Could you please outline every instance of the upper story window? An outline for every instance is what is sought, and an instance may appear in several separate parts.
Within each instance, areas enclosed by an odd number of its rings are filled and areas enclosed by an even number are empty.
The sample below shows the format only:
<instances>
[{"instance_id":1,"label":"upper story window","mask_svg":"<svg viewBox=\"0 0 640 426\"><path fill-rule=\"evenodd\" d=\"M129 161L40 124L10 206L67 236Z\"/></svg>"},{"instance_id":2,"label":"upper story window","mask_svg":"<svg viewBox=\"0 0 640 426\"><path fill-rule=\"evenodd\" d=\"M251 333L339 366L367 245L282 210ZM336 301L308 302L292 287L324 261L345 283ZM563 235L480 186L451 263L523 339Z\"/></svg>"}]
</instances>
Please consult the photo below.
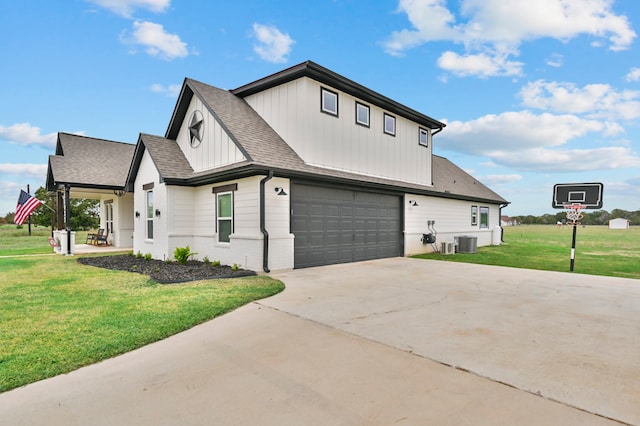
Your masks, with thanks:
<instances>
[{"instance_id":1,"label":"upper story window","mask_svg":"<svg viewBox=\"0 0 640 426\"><path fill-rule=\"evenodd\" d=\"M329 90L325 88L321 88L321 111L331 115L338 116L338 93Z\"/></svg>"},{"instance_id":2,"label":"upper story window","mask_svg":"<svg viewBox=\"0 0 640 426\"><path fill-rule=\"evenodd\" d=\"M356 116L356 124L368 127L370 126L370 107L366 105L356 102L356 108L355 112Z\"/></svg>"},{"instance_id":3,"label":"upper story window","mask_svg":"<svg viewBox=\"0 0 640 426\"><path fill-rule=\"evenodd\" d=\"M384 113L384 133L387 134L394 136L396 135L396 118L390 114Z\"/></svg>"},{"instance_id":4,"label":"upper story window","mask_svg":"<svg viewBox=\"0 0 640 426\"><path fill-rule=\"evenodd\" d=\"M423 128L419 128L419 145L423 146L428 147L428 130L427 130Z\"/></svg>"}]
</instances>

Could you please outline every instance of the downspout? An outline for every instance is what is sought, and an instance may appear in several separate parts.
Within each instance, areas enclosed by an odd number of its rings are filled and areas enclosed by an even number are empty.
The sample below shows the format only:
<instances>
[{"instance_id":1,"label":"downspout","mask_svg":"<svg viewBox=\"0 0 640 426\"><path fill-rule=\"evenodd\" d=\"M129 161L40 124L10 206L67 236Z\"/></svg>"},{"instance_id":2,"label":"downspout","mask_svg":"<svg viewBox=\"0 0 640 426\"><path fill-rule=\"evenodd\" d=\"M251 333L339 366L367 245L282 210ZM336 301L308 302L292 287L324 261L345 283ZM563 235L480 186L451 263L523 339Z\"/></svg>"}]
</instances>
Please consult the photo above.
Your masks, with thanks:
<instances>
[{"instance_id":1,"label":"downspout","mask_svg":"<svg viewBox=\"0 0 640 426\"><path fill-rule=\"evenodd\" d=\"M260 184L260 230L263 235L263 268L264 272L269 273L270 271L268 265L269 243L269 235L266 229L265 224L266 220L265 207L265 186L266 182L272 179L274 173L271 169L265 178L261 179Z\"/></svg>"},{"instance_id":2,"label":"downspout","mask_svg":"<svg viewBox=\"0 0 640 426\"><path fill-rule=\"evenodd\" d=\"M508 206L510 204L508 203L504 203L506 204L501 204L499 208L499 220L498 222L501 229L501 242L504 242L504 227L502 227L501 222L502 214L502 210L503 208Z\"/></svg>"},{"instance_id":3,"label":"downspout","mask_svg":"<svg viewBox=\"0 0 640 426\"><path fill-rule=\"evenodd\" d=\"M442 131L444 127L440 127L435 131L431 133L431 153L430 157L431 161L431 184L433 187L433 136Z\"/></svg>"}]
</instances>

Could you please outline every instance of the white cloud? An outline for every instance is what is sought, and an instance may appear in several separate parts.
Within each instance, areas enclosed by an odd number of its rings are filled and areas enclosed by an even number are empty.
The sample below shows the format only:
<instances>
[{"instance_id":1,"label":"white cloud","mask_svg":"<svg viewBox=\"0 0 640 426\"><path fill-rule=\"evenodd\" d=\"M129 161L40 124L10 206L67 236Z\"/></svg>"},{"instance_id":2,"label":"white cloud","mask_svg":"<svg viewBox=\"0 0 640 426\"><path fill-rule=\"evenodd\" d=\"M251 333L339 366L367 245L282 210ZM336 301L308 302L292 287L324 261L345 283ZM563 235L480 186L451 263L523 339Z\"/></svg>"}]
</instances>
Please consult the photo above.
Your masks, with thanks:
<instances>
[{"instance_id":1,"label":"white cloud","mask_svg":"<svg viewBox=\"0 0 640 426\"><path fill-rule=\"evenodd\" d=\"M133 24L134 29L131 37L122 37L122 41L126 43L142 45L147 53L152 56L167 60L184 57L188 56L187 44L181 40L178 35L167 33L164 29L162 25L146 21L135 21Z\"/></svg>"},{"instance_id":2,"label":"white cloud","mask_svg":"<svg viewBox=\"0 0 640 426\"><path fill-rule=\"evenodd\" d=\"M86 0L92 3L105 8L121 16L129 18L135 9L142 9L157 13L163 12L170 6L170 0Z\"/></svg>"},{"instance_id":3,"label":"white cloud","mask_svg":"<svg viewBox=\"0 0 640 426\"><path fill-rule=\"evenodd\" d=\"M29 176L37 178L41 178L46 175L47 171L47 164L16 164L6 163L4 164L0 164L0 174L4 174L23 175Z\"/></svg>"},{"instance_id":4,"label":"white cloud","mask_svg":"<svg viewBox=\"0 0 640 426\"><path fill-rule=\"evenodd\" d=\"M563 55L557 53L553 53L546 61L547 65L552 66L550 67L558 68L562 66L563 64L563 59L564 61Z\"/></svg>"},{"instance_id":5,"label":"white cloud","mask_svg":"<svg viewBox=\"0 0 640 426\"><path fill-rule=\"evenodd\" d=\"M489 185L497 185L508 184L516 182L522 180L522 176L518 174L505 174L501 175L490 175L482 176L480 179L484 184Z\"/></svg>"},{"instance_id":6,"label":"white cloud","mask_svg":"<svg viewBox=\"0 0 640 426\"><path fill-rule=\"evenodd\" d=\"M454 71L459 75L519 75L514 71L522 66L518 63L510 63L508 56L517 55L519 46L524 42L542 38L553 38L564 41L585 34L601 40L607 38L611 50L622 50L629 47L636 35L626 17L615 14L612 10L612 0L593 0L589 1L571 0L461 0L458 18L448 9L446 0L399 0L398 11L407 15L411 28L393 32L383 44L387 53L398 57L407 50L426 43L436 41L449 41L463 45L466 53L440 58L439 63L447 64L456 58ZM510 64L510 70L488 74L491 64ZM470 58L465 62L459 58ZM470 67L464 70L464 64Z\"/></svg>"},{"instance_id":7,"label":"white cloud","mask_svg":"<svg viewBox=\"0 0 640 426\"><path fill-rule=\"evenodd\" d=\"M574 115L555 115L547 113L537 114L525 110L516 112L507 112L497 115L487 115L467 122L455 121L448 123L446 128L438 137L442 143L442 147L468 153L491 156L493 152L505 150L515 152L534 147L560 146L575 138L580 137L592 132L601 132L607 129L604 123L593 120L582 119Z\"/></svg>"},{"instance_id":8,"label":"white cloud","mask_svg":"<svg viewBox=\"0 0 640 426\"><path fill-rule=\"evenodd\" d=\"M284 34L277 28L273 26L268 26L255 23L253 25L254 35L258 42L254 47L254 51L264 60L274 63L283 63L287 61L287 56L291 51L291 47L295 42L288 34Z\"/></svg>"},{"instance_id":9,"label":"white cloud","mask_svg":"<svg viewBox=\"0 0 640 426\"><path fill-rule=\"evenodd\" d=\"M626 81L629 82L636 81L640 81L640 68L632 68L628 74L626 76Z\"/></svg>"},{"instance_id":10,"label":"white cloud","mask_svg":"<svg viewBox=\"0 0 640 426\"><path fill-rule=\"evenodd\" d=\"M40 145L46 148L51 148L55 147L57 139L57 133L41 134L41 129L28 123L17 123L11 126L5 127L0 125L0 138L21 145Z\"/></svg>"},{"instance_id":11,"label":"white cloud","mask_svg":"<svg viewBox=\"0 0 640 426\"><path fill-rule=\"evenodd\" d=\"M521 170L528 170L542 172L573 172L595 170L610 170L622 168L633 168L640 167L640 157L626 147L605 147L589 149L554 149L540 148L525 150L517 154L505 151L495 153L491 156L497 164Z\"/></svg>"},{"instance_id":12,"label":"white cloud","mask_svg":"<svg viewBox=\"0 0 640 426\"><path fill-rule=\"evenodd\" d=\"M536 114L529 111L507 112L497 115L488 115L466 122L452 121L439 136L439 145L443 148L471 155L488 157L494 165L509 167L518 170L524 170L566 172L582 170L605 169L612 169L628 167L640 167L640 157L627 146L614 146L589 149L569 149L562 147L575 139L594 133L607 136L620 130L610 123L581 118L572 114L556 115L548 113Z\"/></svg>"},{"instance_id":13,"label":"white cloud","mask_svg":"<svg viewBox=\"0 0 640 426\"><path fill-rule=\"evenodd\" d=\"M522 74L522 69L523 63L510 61L507 60L507 55L489 55L482 53L475 55L468 54L460 55L454 52L448 51L442 54L437 62L441 68L459 76L468 76L475 75L482 78L497 76L518 76Z\"/></svg>"},{"instance_id":14,"label":"white cloud","mask_svg":"<svg viewBox=\"0 0 640 426\"><path fill-rule=\"evenodd\" d=\"M157 93L164 94L170 97L177 97L180 93L182 85L178 84L165 86L161 84L153 84L149 87L151 91Z\"/></svg>"},{"instance_id":15,"label":"white cloud","mask_svg":"<svg viewBox=\"0 0 640 426\"><path fill-rule=\"evenodd\" d=\"M607 118L611 120L621 119L626 120L632 120L640 117L640 91L634 91L626 90L618 92L608 84L588 84L581 88L572 83L562 82L547 82L539 79L524 86L519 93L524 106L545 110L563 113L580 114L586 114L590 118Z\"/></svg>"}]
</instances>

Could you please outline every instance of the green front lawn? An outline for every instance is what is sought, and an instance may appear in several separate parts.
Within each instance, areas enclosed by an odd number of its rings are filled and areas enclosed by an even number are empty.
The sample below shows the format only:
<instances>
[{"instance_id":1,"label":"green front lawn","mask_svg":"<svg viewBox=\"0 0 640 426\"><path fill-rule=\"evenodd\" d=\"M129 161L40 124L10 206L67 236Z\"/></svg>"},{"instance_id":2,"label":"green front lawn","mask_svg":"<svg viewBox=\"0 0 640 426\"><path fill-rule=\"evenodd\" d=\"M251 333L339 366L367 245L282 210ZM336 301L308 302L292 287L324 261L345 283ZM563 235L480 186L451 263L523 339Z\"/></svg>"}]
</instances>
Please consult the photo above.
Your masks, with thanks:
<instances>
[{"instance_id":1,"label":"green front lawn","mask_svg":"<svg viewBox=\"0 0 640 426\"><path fill-rule=\"evenodd\" d=\"M414 257L422 258L533 269L568 272L570 267L570 257L572 238L572 226L558 227L554 225L524 225L504 228L504 243L499 246L478 247L478 253L472 254L457 253L453 255L427 254ZM578 226L577 231L575 265L574 272L578 273L640 279L640 228L636 227L626 230L612 230L605 226Z\"/></svg>"},{"instance_id":2,"label":"green front lawn","mask_svg":"<svg viewBox=\"0 0 640 426\"><path fill-rule=\"evenodd\" d=\"M0 310L0 392L70 371L121 354L162 339L228 312L252 301L273 295L285 289L283 283L265 276L201 281L181 284L159 285L140 274L102 269L78 264L77 257L55 256L29 256L23 257L0 258L0 292L2 299Z\"/></svg>"}]
</instances>

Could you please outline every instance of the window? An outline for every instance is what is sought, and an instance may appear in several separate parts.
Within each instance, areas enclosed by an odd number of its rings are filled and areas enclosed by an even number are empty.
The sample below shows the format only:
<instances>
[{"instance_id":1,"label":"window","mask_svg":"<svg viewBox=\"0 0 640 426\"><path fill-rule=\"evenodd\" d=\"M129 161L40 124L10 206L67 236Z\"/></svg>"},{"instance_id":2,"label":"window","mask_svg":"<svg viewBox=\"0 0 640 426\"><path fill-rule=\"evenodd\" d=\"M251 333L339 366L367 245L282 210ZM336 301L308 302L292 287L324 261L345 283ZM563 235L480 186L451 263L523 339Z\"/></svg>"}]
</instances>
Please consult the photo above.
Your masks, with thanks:
<instances>
[{"instance_id":1,"label":"window","mask_svg":"<svg viewBox=\"0 0 640 426\"><path fill-rule=\"evenodd\" d=\"M106 201L105 202L105 222L106 228L109 233L109 234L113 234L114 229L113 228L113 207L112 200L108 200Z\"/></svg>"},{"instance_id":2,"label":"window","mask_svg":"<svg viewBox=\"0 0 640 426\"><path fill-rule=\"evenodd\" d=\"M419 128L419 145L423 146L428 147L428 130L421 128Z\"/></svg>"},{"instance_id":3,"label":"window","mask_svg":"<svg viewBox=\"0 0 640 426\"><path fill-rule=\"evenodd\" d=\"M327 89L321 87L321 111L331 115L338 116L338 94Z\"/></svg>"},{"instance_id":4,"label":"window","mask_svg":"<svg viewBox=\"0 0 640 426\"><path fill-rule=\"evenodd\" d=\"M233 192L221 192L216 194L217 198L217 218L218 240L219 242L228 243L230 242L230 236L233 232Z\"/></svg>"},{"instance_id":5,"label":"window","mask_svg":"<svg viewBox=\"0 0 640 426\"><path fill-rule=\"evenodd\" d=\"M481 229L485 229L489 228L489 208L487 207L480 207L480 227Z\"/></svg>"},{"instance_id":6,"label":"window","mask_svg":"<svg viewBox=\"0 0 640 426\"><path fill-rule=\"evenodd\" d=\"M154 212L153 203L153 190L148 190L146 193L146 237L149 241L153 239L153 216Z\"/></svg>"},{"instance_id":7,"label":"window","mask_svg":"<svg viewBox=\"0 0 640 426\"><path fill-rule=\"evenodd\" d=\"M393 116L386 113L384 113L384 133L394 136L396 135L396 118Z\"/></svg>"},{"instance_id":8,"label":"window","mask_svg":"<svg viewBox=\"0 0 640 426\"><path fill-rule=\"evenodd\" d=\"M478 207L476 206L471 206L471 225L473 226L477 226L478 224Z\"/></svg>"},{"instance_id":9,"label":"window","mask_svg":"<svg viewBox=\"0 0 640 426\"><path fill-rule=\"evenodd\" d=\"M356 102L356 123L363 126L368 127L370 126L370 110L369 106Z\"/></svg>"}]
</instances>

